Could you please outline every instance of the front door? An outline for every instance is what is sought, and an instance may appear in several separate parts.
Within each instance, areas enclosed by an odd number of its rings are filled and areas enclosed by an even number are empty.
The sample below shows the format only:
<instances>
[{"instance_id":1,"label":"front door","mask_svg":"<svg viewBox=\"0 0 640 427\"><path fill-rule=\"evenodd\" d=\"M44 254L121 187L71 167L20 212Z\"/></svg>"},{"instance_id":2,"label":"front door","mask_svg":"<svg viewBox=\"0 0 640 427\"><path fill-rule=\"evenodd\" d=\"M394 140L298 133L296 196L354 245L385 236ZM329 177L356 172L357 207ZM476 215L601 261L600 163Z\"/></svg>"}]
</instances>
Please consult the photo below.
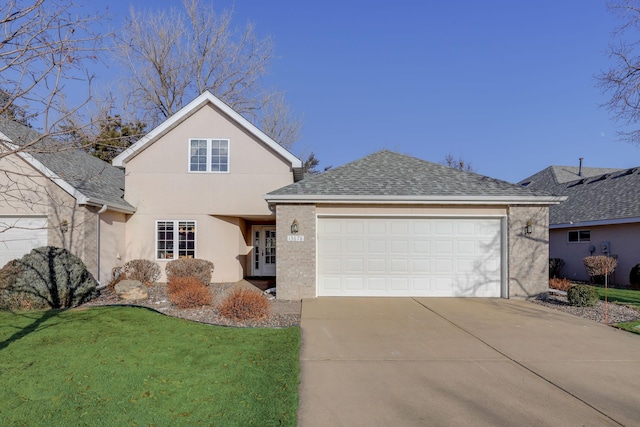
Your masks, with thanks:
<instances>
[{"instance_id":1,"label":"front door","mask_svg":"<svg viewBox=\"0 0 640 427\"><path fill-rule=\"evenodd\" d=\"M275 226L254 226L253 229L254 244L253 261L253 276L276 276L276 235Z\"/></svg>"}]
</instances>

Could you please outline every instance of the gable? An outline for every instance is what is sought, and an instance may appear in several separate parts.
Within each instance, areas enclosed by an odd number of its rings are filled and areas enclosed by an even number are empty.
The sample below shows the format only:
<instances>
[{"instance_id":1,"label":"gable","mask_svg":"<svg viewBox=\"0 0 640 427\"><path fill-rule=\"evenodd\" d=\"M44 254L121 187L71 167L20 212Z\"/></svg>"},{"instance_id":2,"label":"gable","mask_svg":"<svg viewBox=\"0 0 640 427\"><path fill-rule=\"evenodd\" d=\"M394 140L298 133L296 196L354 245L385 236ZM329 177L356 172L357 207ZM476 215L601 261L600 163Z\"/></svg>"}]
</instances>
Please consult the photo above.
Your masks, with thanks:
<instances>
[{"instance_id":1,"label":"gable","mask_svg":"<svg viewBox=\"0 0 640 427\"><path fill-rule=\"evenodd\" d=\"M288 164L295 172L302 169L302 161L296 157L239 114L209 92L205 92L162 123L118 156L113 161L114 166L124 166L134 158L141 154L175 128L181 127L184 122L189 121L192 116L201 111L203 107L208 106L214 110L222 118L244 132L248 136L261 144ZM205 127L209 132L216 131L224 131L224 129L213 129L212 123Z\"/></svg>"}]
</instances>

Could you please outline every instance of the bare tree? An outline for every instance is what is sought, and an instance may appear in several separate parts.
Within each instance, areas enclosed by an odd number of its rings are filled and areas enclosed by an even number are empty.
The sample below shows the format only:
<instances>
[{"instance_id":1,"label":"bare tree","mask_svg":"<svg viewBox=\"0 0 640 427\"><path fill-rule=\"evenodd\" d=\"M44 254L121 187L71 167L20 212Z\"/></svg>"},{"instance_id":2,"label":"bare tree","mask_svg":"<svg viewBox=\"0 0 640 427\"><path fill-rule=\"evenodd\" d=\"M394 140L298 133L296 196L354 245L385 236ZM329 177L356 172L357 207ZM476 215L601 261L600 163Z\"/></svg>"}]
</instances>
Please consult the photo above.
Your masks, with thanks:
<instances>
[{"instance_id":1,"label":"bare tree","mask_svg":"<svg viewBox=\"0 0 640 427\"><path fill-rule=\"evenodd\" d=\"M6 0L0 3L0 89L3 95L0 99L0 116L18 119L23 123L32 122L37 115L37 125L44 131L40 134L45 137L58 131L57 126L64 118L77 113L90 99L91 74L88 70L87 62L97 59L100 43L104 36L94 31L100 16L81 16L73 0L46 1L42 0ZM38 141L27 141L21 149L25 150ZM15 112L26 112L22 117L15 117ZM72 90L76 98L70 99L68 95Z\"/></svg>"},{"instance_id":2,"label":"bare tree","mask_svg":"<svg viewBox=\"0 0 640 427\"><path fill-rule=\"evenodd\" d=\"M608 69L599 73L596 77L598 84L602 91L611 97L604 105L613 115L615 119L629 126L635 126L640 120L640 39L639 35L640 25L640 0L617 0L608 4L609 10L617 17L620 22L614 33L613 40L610 44L608 53L613 65ZM640 130L634 130L617 132L622 140L636 144L640 144Z\"/></svg>"},{"instance_id":3,"label":"bare tree","mask_svg":"<svg viewBox=\"0 0 640 427\"><path fill-rule=\"evenodd\" d=\"M258 38L251 23L240 30L232 25L232 11L225 11L219 14L209 5L197 0L184 0L182 10L172 9L168 11L144 12L132 9L130 18L121 32L117 50L119 58L128 71L124 93L134 97L138 120L153 127L173 114L188 102L207 89L242 115L262 125L265 132L283 145L288 147L297 140L301 122L293 117L281 93L264 90L260 84L274 53L273 41L269 38Z\"/></svg>"},{"instance_id":4,"label":"bare tree","mask_svg":"<svg viewBox=\"0 0 640 427\"><path fill-rule=\"evenodd\" d=\"M441 164L459 170L470 172L476 172L475 168L471 164L471 163L466 161L459 155L457 159L450 153L445 156L445 157Z\"/></svg>"}]
</instances>

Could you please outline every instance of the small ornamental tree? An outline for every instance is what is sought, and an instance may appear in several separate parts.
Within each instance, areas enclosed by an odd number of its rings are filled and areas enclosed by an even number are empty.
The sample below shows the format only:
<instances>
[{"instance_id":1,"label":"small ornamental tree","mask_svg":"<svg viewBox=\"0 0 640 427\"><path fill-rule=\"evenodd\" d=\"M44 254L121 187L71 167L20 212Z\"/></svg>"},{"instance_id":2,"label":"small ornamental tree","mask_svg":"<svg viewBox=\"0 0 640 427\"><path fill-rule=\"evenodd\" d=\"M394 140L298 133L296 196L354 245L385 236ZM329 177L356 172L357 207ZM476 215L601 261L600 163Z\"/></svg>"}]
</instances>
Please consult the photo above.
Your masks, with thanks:
<instances>
[{"instance_id":1,"label":"small ornamental tree","mask_svg":"<svg viewBox=\"0 0 640 427\"><path fill-rule=\"evenodd\" d=\"M597 283L604 283L604 278L614 272L617 265L617 261L615 258L607 256L588 256L583 259L584 264L590 277L592 282Z\"/></svg>"}]
</instances>

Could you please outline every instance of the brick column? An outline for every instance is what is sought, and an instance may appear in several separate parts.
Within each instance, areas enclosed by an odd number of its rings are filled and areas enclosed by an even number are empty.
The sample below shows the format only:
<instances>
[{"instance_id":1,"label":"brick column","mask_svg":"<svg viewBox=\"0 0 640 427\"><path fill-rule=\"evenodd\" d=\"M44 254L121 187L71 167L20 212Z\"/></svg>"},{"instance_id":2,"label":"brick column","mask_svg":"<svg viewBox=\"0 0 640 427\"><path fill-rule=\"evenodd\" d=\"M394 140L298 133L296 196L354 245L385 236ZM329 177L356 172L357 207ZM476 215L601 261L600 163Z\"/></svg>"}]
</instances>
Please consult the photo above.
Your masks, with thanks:
<instances>
[{"instance_id":1,"label":"brick column","mask_svg":"<svg viewBox=\"0 0 640 427\"><path fill-rule=\"evenodd\" d=\"M316 297L316 209L314 204L278 204L276 208L277 263L276 268L277 298L285 300L297 300ZM298 224L298 233L291 233L291 226L295 219Z\"/></svg>"},{"instance_id":2,"label":"brick column","mask_svg":"<svg viewBox=\"0 0 640 427\"><path fill-rule=\"evenodd\" d=\"M548 287L549 229L548 207L532 206L515 206L509 208L508 223L508 248L509 298L530 298L546 291ZM524 230L529 221L533 230L530 235L525 235Z\"/></svg>"}]
</instances>

